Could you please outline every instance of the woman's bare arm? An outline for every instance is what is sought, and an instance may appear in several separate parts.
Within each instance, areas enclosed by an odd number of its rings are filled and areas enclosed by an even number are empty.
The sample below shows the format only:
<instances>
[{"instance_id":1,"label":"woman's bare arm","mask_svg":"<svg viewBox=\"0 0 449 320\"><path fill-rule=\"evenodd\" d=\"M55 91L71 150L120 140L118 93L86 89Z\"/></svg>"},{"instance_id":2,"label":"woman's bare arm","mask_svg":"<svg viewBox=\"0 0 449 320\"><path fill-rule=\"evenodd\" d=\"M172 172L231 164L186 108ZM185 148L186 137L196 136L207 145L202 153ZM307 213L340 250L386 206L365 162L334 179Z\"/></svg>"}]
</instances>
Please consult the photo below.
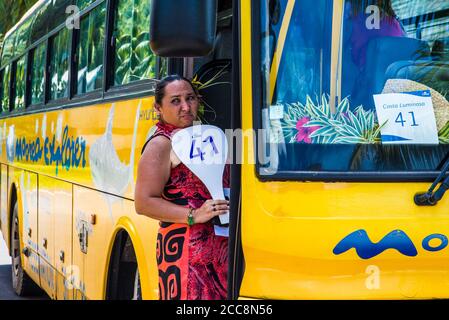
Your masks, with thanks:
<instances>
[{"instance_id":1,"label":"woman's bare arm","mask_svg":"<svg viewBox=\"0 0 449 320\"><path fill-rule=\"evenodd\" d=\"M151 140L146 147L139 162L137 176L135 191L135 208L137 213L166 222L179 223L186 223L189 209L172 203L162 198L163 189L169 178L171 166L170 157L171 145L170 140L162 136L158 136Z\"/></svg>"}]
</instances>

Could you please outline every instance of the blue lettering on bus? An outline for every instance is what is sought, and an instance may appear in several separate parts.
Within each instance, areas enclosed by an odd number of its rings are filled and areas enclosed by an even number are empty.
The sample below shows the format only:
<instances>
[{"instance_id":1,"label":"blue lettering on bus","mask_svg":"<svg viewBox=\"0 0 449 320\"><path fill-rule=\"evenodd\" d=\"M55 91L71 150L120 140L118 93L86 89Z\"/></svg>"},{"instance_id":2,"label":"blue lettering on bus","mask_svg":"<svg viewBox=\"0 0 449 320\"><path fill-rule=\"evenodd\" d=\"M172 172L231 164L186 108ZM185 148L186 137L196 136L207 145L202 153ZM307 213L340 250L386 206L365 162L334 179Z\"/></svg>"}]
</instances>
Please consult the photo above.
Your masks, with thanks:
<instances>
[{"instance_id":1,"label":"blue lettering on bus","mask_svg":"<svg viewBox=\"0 0 449 320\"><path fill-rule=\"evenodd\" d=\"M27 141L25 137L19 138L16 139L15 154L15 160L20 161L30 161L34 163L41 161L42 159L46 165L54 165L57 176L60 165L68 171L72 168L86 167L86 140L82 137L69 137L68 132L68 125L64 128L61 145L56 139L55 134L51 138L45 137L44 143L41 143L41 138L38 137L34 140Z\"/></svg>"},{"instance_id":2,"label":"blue lettering on bus","mask_svg":"<svg viewBox=\"0 0 449 320\"><path fill-rule=\"evenodd\" d=\"M448 244L448 239L445 235L441 234L433 234L428 236L423 239L422 244L423 248L428 251L439 251L445 248ZM441 241L440 245L439 245L435 247L431 247L429 243L429 242L434 239L438 239Z\"/></svg>"},{"instance_id":3,"label":"blue lettering on bus","mask_svg":"<svg viewBox=\"0 0 449 320\"><path fill-rule=\"evenodd\" d=\"M342 254L354 247L358 256L363 259L369 259L378 255L388 249L394 249L404 255L413 257L417 255L418 253L414 244L405 232L401 230L395 230L389 233L377 243L373 243L369 238L366 231L362 229L360 229L346 236L337 244L333 250L334 255ZM424 238L422 242L422 247L427 251L433 251L433 252L442 250L447 247L449 241L445 235L435 233ZM442 242L438 246L434 247L430 246L429 242L434 239L438 239Z\"/></svg>"},{"instance_id":4,"label":"blue lettering on bus","mask_svg":"<svg viewBox=\"0 0 449 320\"><path fill-rule=\"evenodd\" d=\"M394 249L407 256L416 256L417 252L416 248L408 236L402 230L395 230L389 233L377 243L371 242L365 230L360 229L350 234L341 240L334 248L333 253L337 255L341 254L354 247L359 257L363 259L369 259L379 254L388 249Z\"/></svg>"}]
</instances>

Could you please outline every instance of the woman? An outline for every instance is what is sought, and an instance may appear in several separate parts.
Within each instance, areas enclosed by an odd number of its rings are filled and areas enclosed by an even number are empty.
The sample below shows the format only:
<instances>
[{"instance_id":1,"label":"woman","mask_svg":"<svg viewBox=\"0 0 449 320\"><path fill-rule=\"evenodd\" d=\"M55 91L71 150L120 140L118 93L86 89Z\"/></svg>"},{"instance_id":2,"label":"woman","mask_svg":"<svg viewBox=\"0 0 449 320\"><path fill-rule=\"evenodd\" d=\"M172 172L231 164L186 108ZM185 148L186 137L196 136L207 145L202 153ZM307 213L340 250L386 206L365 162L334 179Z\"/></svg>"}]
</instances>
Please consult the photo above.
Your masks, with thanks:
<instances>
[{"instance_id":1,"label":"woman","mask_svg":"<svg viewBox=\"0 0 449 320\"><path fill-rule=\"evenodd\" d=\"M352 11L353 30L351 35L352 53L352 57L354 62L359 68L363 69L366 64L366 53L368 44L371 39L383 37L406 37L406 34L394 11L390 0L352 0L346 3L348 12ZM366 13L365 11L370 6L377 6L380 15L379 28L367 25L367 23L373 21L370 17L372 13Z\"/></svg>"},{"instance_id":2,"label":"woman","mask_svg":"<svg viewBox=\"0 0 449 320\"><path fill-rule=\"evenodd\" d=\"M156 131L145 145L139 165L135 191L135 206L137 213L160 220L160 227L157 239L157 260L159 272L159 299L225 299L227 295L227 278L228 242L226 237L215 236L211 219L230 210L227 200L213 200L204 184L177 158L172 149L170 140L175 131L192 125L197 116L199 104L199 97L197 91L189 80L178 75L172 75L161 80L156 87L154 108L160 118ZM224 186L227 187L228 181L224 180Z\"/></svg>"}]
</instances>

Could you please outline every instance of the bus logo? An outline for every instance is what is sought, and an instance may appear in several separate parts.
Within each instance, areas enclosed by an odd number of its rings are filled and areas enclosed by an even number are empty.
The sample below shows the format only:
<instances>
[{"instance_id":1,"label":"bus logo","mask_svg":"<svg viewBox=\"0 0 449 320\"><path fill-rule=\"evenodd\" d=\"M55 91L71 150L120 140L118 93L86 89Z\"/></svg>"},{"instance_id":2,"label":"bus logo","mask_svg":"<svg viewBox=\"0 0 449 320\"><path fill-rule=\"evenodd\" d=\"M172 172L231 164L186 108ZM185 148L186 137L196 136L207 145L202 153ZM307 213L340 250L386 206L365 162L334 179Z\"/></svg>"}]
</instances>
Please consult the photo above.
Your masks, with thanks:
<instances>
[{"instance_id":1,"label":"bus logo","mask_svg":"<svg viewBox=\"0 0 449 320\"><path fill-rule=\"evenodd\" d=\"M374 243L370 240L366 231L362 229L360 229L346 236L337 244L333 250L334 255L342 254L354 247L358 256L363 259L369 259L378 255L388 249L394 249L403 255L412 257L417 256L418 253L415 245L404 231L400 230L395 230L389 233L377 243ZM436 233L428 236L423 239L422 244L423 249L433 252L443 250L448 244L448 239L445 235ZM436 246L431 246L430 241L437 238L440 242L440 244Z\"/></svg>"}]
</instances>

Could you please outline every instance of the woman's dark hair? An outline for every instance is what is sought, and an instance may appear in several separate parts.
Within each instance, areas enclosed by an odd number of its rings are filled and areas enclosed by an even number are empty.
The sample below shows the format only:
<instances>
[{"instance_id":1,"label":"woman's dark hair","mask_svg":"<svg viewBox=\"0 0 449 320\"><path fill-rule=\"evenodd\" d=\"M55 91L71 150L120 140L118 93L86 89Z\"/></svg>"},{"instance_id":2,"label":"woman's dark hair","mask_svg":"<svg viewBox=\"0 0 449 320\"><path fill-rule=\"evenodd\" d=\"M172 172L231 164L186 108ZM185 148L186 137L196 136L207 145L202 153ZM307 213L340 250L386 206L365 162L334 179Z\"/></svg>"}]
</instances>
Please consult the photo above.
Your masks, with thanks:
<instances>
[{"instance_id":1,"label":"woman's dark hair","mask_svg":"<svg viewBox=\"0 0 449 320\"><path fill-rule=\"evenodd\" d=\"M198 92L197 88L194 86L190 80L182 76L177 74L172 74L174 75L169 75L160 80L157 84L155 90L155 100L158 105L162 104L162 99L164 98L165 94L165 87L170 83L174 81L185 81L190 84L194 92L198 97Z\"/></svg>"}]
</instances>

